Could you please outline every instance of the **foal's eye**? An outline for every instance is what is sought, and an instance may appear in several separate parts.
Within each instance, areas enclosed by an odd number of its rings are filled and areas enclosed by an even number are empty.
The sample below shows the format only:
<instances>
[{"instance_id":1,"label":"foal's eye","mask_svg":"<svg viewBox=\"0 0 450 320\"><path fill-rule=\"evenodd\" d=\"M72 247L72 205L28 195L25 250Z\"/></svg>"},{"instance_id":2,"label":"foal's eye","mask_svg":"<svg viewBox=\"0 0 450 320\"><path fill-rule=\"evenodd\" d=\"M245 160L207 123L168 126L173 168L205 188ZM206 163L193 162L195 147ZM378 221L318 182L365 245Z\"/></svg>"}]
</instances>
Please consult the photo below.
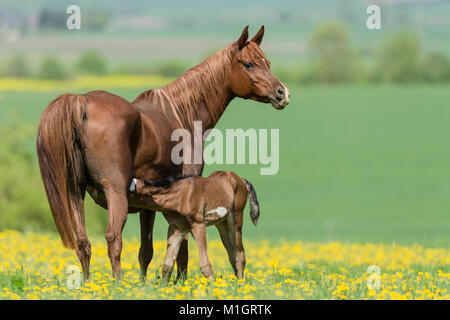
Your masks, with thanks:
<instances>
[{"instance_id":1,"label":"foal's eye","mask_svg":"<svg viewBox=\"0 0 450 320\"><path fill-rule=\"evenodd\" d=\"M245 68L248 70L252 69L254 66L254 64L250 62L248 63L244 63Z\"/></svg>"}]
</instances>

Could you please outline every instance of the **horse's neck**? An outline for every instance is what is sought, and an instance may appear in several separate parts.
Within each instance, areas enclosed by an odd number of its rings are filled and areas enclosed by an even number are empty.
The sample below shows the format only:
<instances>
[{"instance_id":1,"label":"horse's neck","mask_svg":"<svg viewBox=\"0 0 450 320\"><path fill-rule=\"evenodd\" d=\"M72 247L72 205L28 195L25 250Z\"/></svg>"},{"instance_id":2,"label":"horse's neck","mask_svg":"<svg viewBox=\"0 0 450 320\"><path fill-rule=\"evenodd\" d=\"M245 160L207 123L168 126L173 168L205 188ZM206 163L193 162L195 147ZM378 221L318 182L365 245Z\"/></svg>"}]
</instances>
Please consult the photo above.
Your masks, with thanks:
<instances>
[{"instance_id":1,"label":"horse's neck","mask_svg":"<svg viewBox=\"0 0 450 320\"><path fill-rule=\"evenodd\" d=\"M169 106L178 123L182 123L182 127L187 127L192 129L194 126L194 121L202 121L202 127L205 129L213 128L218 121L233 97L226 81L230 71L230 63L229 54L225 51L230 49L227 47L190 70L165 87L155 90L160 100L160 104L165 108Z\"/></svg>"}]
</instances>

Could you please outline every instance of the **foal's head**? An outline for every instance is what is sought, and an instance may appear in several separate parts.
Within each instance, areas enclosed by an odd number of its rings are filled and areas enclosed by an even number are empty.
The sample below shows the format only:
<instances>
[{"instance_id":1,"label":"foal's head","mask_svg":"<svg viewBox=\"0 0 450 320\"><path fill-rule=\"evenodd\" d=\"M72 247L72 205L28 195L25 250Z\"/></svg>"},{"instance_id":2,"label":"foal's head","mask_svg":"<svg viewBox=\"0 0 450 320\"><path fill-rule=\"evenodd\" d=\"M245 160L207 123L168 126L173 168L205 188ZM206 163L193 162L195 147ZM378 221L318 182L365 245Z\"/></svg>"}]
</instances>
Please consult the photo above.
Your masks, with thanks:
<instances>
[{"instance_id":1,"label":"foal's head","mask_svg":"<svg viewBox=\"0 0 450 320\"><path fill-rule=\"evenodd\" d=\"M248 41L248 25L244 29L239 39L235 42L236 50L233 56L232 61L230 80L230 86L234 95L247 99L249 98L264 103L271 103L275 109L281 110L289 104L290 100L289 89L277 78L271 73L269 61L260 47L264 34L264 25L250 41Z\"/></svg>"}]
</instances>

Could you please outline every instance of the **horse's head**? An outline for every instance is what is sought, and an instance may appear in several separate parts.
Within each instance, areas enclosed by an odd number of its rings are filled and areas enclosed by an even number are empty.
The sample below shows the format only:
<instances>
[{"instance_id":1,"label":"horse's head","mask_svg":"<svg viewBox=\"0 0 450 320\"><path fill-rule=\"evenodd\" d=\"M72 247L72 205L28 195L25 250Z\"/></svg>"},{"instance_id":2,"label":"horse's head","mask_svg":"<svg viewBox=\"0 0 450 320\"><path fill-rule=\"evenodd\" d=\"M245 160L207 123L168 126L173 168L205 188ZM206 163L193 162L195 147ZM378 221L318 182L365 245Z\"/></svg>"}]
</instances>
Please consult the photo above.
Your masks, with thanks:
<instances>
[{"instance_id":1,"label":"horse's head","mask_svg":"<svg viewBox=\"0 0 450 320\"><path fill-rule=\"evenodd\" d=\"M230 84L231 89L234 95L240 97L247 99L251 99L265 103L271 103L275 109L281 110L289 104L290 100L289 89L277 78L271 73L269 61L260 47L264 34L264 26L262 26L256 35L248 42L248 26L244 28L240 38L233 44L237 47L233 56L231 69Z\"/></svg>"}]
</instances>

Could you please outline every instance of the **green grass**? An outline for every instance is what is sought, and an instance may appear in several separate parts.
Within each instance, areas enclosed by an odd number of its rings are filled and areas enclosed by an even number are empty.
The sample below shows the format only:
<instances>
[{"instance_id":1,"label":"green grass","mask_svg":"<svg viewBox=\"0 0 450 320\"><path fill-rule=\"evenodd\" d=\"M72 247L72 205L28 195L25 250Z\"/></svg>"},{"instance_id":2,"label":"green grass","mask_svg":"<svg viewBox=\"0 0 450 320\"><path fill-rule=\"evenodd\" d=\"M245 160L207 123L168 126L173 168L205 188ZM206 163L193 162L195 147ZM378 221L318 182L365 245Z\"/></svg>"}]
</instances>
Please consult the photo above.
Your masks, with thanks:
<instances>
[{"instance_id":1,"label":"green grass","mask_svg":"<svg viewBox=\"0 0 450 320\"><path fill-rule=\"evenodd\" d=\"M155 242L155 254L148 271L146 284L140 281L137 257L140 243L136 237L124 241L121 258L122 272L122 282L116 283L110 273L110 264L105 242L101 237L91 237L92 253L90 281L76 289L70 285L70 278L75 279L76 275L68 271L69 265L73 271L79 263L74 252L63 248L57 235L45 235L8 231L0 233L0 299L154 299L358 299L448 299L449 249L424 248L420 246L394 246L390 244L348 244L333 242L324 244L311 242L286 242L278 243L245 239L244 244L247 260L244 279L237 280L232 273L225 250L220 240L208 241L208 254L216 274L208 279L200 274L197 250L194 243L190 241L189 258L189 271L185 280L167 284L161 281L161 267L166 247L165 240ZM379 284L375 273L371 276L368 266L378 266Z\"/></svg>"},{"instance_id":2,"label":"green grass","mask_svg":"<svg viewBox=\"0 0 450 320\"><path fill-rule=\"evenodd\" d=\"M450 151L449 147L450 91L448 86L383 86L291 87L292 102L284 111L276 111L271 106L240 100L234 100L218 124L218 128L280 128L280 170L276 176L260 176L258 166L229 165L207 166L204 174L217 170L233 170L253 183L261 203L260 224L255 229L246 215L244 234L246 238L275 240L280 239L321 241L336 240L352 242L379 242L448 247L450 240L450 219L448 215L450 204ZM59 93L22 93L0 92L0 120L12 113L30 125L36 126L42 110ZM138 217L134 215L129 218L124 232L126 236L138 236ZM167 227L163 218L158 216L155 228L156 238L165 238ZM133 90L113 90L113 92L131 100L145 88ZM211 229L210 235L215 238L217 232Z\"/></svg>"}]
</instances>

